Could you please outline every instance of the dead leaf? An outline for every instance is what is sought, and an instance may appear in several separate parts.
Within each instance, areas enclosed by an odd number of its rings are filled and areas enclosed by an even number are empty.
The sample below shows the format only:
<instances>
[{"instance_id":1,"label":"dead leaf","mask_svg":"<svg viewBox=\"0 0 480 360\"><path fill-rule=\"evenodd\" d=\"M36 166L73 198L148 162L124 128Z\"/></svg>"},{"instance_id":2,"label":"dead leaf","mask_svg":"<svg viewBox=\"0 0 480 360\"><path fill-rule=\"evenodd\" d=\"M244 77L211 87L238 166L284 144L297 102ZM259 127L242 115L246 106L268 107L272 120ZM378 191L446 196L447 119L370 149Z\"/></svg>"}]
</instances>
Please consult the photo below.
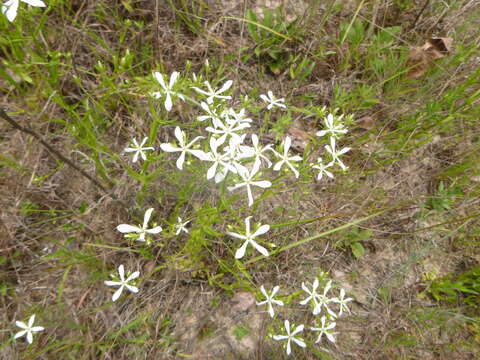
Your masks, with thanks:
<instances>
[{"instance_id":1,"label":"dead leaf","mask_svg":"<svg viewBox=\"0 0 480 360\"><path fill-rule=\"evenodd\" d=\"M367 130L367 131L373 129L375 126L375 122L372 116L364 116L355 122L355 127L356 129Z\"/></svg>"},{"instance_id":2,"label":"dead leaf","mask_svg":"<svg viewBox=\"0 0 480 360\"><path fill-rule=\"evenodd\" d=\"M451 52L451 47L453 42L452 38L440 38L432 38L426 41L426 43L422 46L418 46L411 49L409 58L407 62L407 66L412 69L407 74L408 79L417 79L424 75L431 65L433 61L444 57Z\"/></svg>"}]
</instances>

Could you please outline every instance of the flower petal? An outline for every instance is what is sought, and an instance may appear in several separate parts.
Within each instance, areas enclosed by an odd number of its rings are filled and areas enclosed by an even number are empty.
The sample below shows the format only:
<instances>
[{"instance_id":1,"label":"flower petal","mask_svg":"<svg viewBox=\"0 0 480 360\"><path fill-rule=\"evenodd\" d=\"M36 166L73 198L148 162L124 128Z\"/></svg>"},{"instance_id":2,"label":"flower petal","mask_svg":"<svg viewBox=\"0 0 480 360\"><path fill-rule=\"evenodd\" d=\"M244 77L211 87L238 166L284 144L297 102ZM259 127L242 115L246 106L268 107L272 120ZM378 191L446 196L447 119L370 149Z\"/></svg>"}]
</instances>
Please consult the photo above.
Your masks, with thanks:
<instances>
[{"instance_id":1,"label":"flower petal","mask_svg":"<svg viewBox=\"0 0 480 360\"><path fill-rule=\"evenodd\" d=\"M112 297L112 301L115 302L120 296L123 290L123 286L120 286L118 290L114 293Z\"/></svg>"},{"instance_id":2,"label":"flower petal","mask_svg":"<svg viewBox=\"0 0 480 360\"><path fill-rule=\"evenodd\" d=\"M119 224L116 229L120 232L123 233L131 233L133 232L138 233L142 231L141 229L135 226L130 225L126 224Z\"/></svg>"},{"instance_id":3,"label":"flower petal","mask_svg":"<svg viewBox=\"0 0 480 360\"><path fill-rule=\"evenodd\" d=\"M147 229L146 232L150 234L157 234L161 232L162 231L162 227L160 226L156 226L156 227L151 229Z\"/></svg>"},{"instance_id":4,"label":"flower petal","mask_svg":"<svg viewBox=\"0 0 480 360\"><path fill-rule=\"evenodd\" d=\"M252 236L252 238L254 238L260 235L264 234L269 231L270 227L269 225L263 225L259 227Z\"/></svg>"},{"instance_id":5,"label":"flower petal","mask_svg":"<svg viewBox=\"0 0 480 360\"><path fill-rule=\"evenodd\" d=\"M240 248L236 251L235 258L237 259L241 259L245 254L248 243L248 241L245 241Z\"/></svg>"},{"instance_id":6,"label":"flower petal","mask_svg":"<svg viewBox=\"0 0 480 360\"><path fill-rule=\"evenodd\" d=\"M143 228L144 229L146 229L149 221L151 217L151 215L154 209L152 208L148 208L144 215Z\"/></svg>"}]
</instances>

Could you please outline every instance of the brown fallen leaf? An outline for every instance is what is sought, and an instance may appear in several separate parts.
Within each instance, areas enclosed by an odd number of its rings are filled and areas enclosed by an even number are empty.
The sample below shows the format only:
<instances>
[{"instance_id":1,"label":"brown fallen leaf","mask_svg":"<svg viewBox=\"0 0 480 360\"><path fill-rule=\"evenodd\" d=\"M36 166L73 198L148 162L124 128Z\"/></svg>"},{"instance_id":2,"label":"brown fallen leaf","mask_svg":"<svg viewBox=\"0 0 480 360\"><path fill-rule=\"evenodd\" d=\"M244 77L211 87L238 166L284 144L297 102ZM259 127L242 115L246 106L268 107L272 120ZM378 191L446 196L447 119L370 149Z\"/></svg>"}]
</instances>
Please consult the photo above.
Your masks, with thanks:
<instances>
[{"instance_id":1,"label":"brown fallen leaf","mask_svg":"<svg viewBox=\"0 0 480 360\"><path fill-rule=\"evenodd\" d=\"M410 79L417 79L423 76L429 68L433 62L433 61L444 57L451 52L451 47L453 40L452 38L440 38L432 38L426 41L424 45L415 47L411 49L409 59L408 57L407 65L410 69L406 76Z\"/></svg>"}]
</instances>

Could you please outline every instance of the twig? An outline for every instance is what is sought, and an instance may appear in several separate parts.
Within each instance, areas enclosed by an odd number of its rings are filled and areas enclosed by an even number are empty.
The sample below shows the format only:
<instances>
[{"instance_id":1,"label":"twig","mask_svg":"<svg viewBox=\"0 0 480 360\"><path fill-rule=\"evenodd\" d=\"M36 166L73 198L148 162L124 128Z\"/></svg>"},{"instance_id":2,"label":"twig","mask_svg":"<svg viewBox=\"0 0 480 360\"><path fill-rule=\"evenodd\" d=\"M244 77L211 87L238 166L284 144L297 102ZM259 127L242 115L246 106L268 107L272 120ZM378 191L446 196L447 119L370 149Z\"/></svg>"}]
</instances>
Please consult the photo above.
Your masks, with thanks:
<instances>
[{"instance_id":1,"label":"twig","mask_svg":"<svg viewBox=\"0 0 480 360\"><path fill-rule=\"evenodd\" d=\"M413 30L415 27L418 21L428 5L430 1L431 0L426 0L424 4L424 5L420 11L417 15L414 21L410 27L410 30Z\"/></svg>"},{"instance_id":2,"label":"twig","mask_svg":"<svg viewBox=\"0 0 480 360\"><path fill-rule=\"evenodd\" d=\"M38 140L50 153L54 155L59 159L77 171L105 193L108 195L112 196L104 186L98 181L87 173L87 172L75 165L73 161L67 158L55 149L49 144L45 140L33 130L29 128L24 127L19 124L14 120L0 107L0 117L7 121L11 125L16 129L21 131L32 136Z\"/></svg>"}]
</instances>

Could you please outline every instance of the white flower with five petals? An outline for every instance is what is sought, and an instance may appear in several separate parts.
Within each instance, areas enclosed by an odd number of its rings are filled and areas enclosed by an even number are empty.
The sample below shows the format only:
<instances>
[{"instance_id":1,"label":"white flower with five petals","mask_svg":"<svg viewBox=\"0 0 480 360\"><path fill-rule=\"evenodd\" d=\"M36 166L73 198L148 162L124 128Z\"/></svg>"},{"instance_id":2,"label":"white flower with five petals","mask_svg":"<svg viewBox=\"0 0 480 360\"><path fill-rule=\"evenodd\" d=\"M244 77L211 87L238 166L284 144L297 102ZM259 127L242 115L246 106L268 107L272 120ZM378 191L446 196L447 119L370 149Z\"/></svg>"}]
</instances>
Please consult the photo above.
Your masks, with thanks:
<instances>
[{"instance_id":1,"label":"white flower with five petals","mask_svg":"<svg viewBox=\"0 0 480 360\"><path fill-rule=\"evenodd\" d=\"M264 155L263 153L267 151L273 151L271 143L263 147L260 146L258 137L256 134L252 134L251 139L253 147L253 156L255 156L255 163L258 163L257 162L261 164L262 159L264 160L267 166L267 167L271 167L272 163L269 158Z\"/></svg>"},{"instance_id":2,"label":"white flower with five petals","mask_svg":"<svg viewBox=\"0 0 480 360\"><path fill-rule=\"evenodd\" d=\"M335 328L336 324L336 322L328 323L326 323L326 317L322 315L321 320L321 327L311 327L312 332L313 331L319 331L320 333L315 343L319 343L320 342L323 335L325 335L329 341L335 343L336 340L333 333L330 331Z\"/></svg>"},{"instance_id":3,"label":"white flower with five petals","mask_svg":"<svg viewBox=\"0 0 480 360\"><path fill-rule=\"evenodd\" d=\"M192 87L193 89L202 94L207 96L206 100L207 104L212 104L215 98L220 99L231 99L231 96L221 95L219 95L223 93L226 91L232 86L233 82L232 80L227 80L220 89L214 90L209 82L207 81L204 82L208 89L208 91L206 91L196 87Z\"/></svg>"},{"instance_id":4,"label":"white flower with five petals","mask_svg":"<svg viewBox=\"0 0 480 360\"><path fill-rule=\"evenodd\" d=\"M33 342L33 334L31 333L36 332L43 331L45 327L39 326L33 326L35 321L35 314L33 314L29 319L27 324L21 321L17 321L15 322L16 326L22 329L22 330L15 334L14 339L17 339L25 335L26 335L27 342L30 344Z\"/></svg>"},{"instance_id":5,"label":"white flower with five petals","mask_svg":"<svg viewBox=\"0 0 480 360\"><path fill-rule=\"evenodd\" d=\"M342 288L340 291L340 297L338 298L334 298L333 297L332 302L338 303L340 307L338 314L338 318L339 317L343 314L343 311L350 313L350 311L347 305L348 302L353 301L353 298L345 298L345 290Z\"/></svg>"},{"instance_id":6,"label":"white flower with five petals","mask_svg":"<svg viewBox=\"0 0 480 360\"><path fill-rule=\"evenodd\" d=\"M119 281L104 281L105 285L110 286L119 286L119 289L116 290L112 297L112 301L115 302L120 296L124 288L127 288L130 292L135 293L139 292L139 288L133 285L129 284L129 282L139 277L139 271L136 271L131 274L125 279L125 275L124 266L120 265L118 269L119 277ZM110 276L113 278L113 275Z\"/></svg>"},{"instance_id":7,"label":"white flower with five petals","mask_svg":"<svg viewBox=\"0 0 480 360\"><path fill-rule=\"evenodd\" d=\"M271 304L275 304L279 306L284 306L284 305L283 301L278 300L274 299L275 294L279 291L279 286L275 286L272 291L272 292L269 296L268 292L265 289L263 285L262 285L260 289L263 295L265 296L266 300L259 302L256 303L257 307L258 306L266 304L268 305L268 311L269 315L273 318L274 316L274 312L273 305Z\"/></svg>"},{"instance_id":8,"label":"white flower with five petals","mask_svg":"<svg viewBox=\"0 0 480 360\"><path fill-rule=\"evenodd\" d=\"M311 167L314 169L318 169L319 171L318 175L317 176L317 180L321 180L324 174L330 178L334 178L333 174L329 171L327 169L333 165L333 162L327 163L329 164L324 164L322 158L319 157L316 164Z\"/></svg>"},{"instance_id":9,"label":"white flower with five petals","mask_svg":"<svg viewBox=\"0 0 480 360\"><path fill-rule=\"evenodd\" d=\"M155 150L154 147L144 147L144 146L148 139L148 137L145 137L139 145L135 137L132 140L133 145L124 149L124 152L134 152L133 161L134 163L137 162L139 156L144 160L146 160L146 156L145 151L150 150Z\"/></svg>"},{"instance_id":10,"label":"white flower with five petals","mask_svg":"<svg viewBox=\"0 0 480 360\"><path fill-rule=\"evenodd\" d=\"M312 291L302 281L302 288L309 296L299 303L302 305L306 305L309 301L313 303L313 315L318 315L321 311L323 306L331 316L336 317L336 314L328 307L328 303L334 301L326 296L331 287L331 279L325 286L323 294L316 293L319 286L319 282L318 279L315 279L312 285Z\"/></svg>"},{"instance_id":11,"label":"white flower with five petals","mask_svg":"<svg viewBox=\"0 0 480 360\"><path fill-rule=\"evenodd\" d=\"M284 103L285 99L283 98L278 99L274 96L272 91L268 91L267 94L268 95L261 94L260 97L264 102L268 103L267 109L269 110L273 108L275 106L283 108L286 108L286 105Z\"/></svg>"},{"instance_id":12,"label":"white flower with five petals","mask_svg":"<svg viewBox=\"0 0 480 360\"><path fill-rule=\"evenodd\" d=\"M347 168L344 163L343 163L339 157L341 155L342 155L351 150L349 147L344 148L340 150L336 150L336 141L335 137L330 137L330 144L325 145L325 149L329 152L332 158L332 163L333 163L337 162L342 169L342 170L346 170Z\"/></svg>"},{"instance_id":13,"label":"white flower with five petals","mask_svg":"<svg viewBox=\"0 0 480 360\"><path fill-rule=\"evenodd\" d=\"M337 138L339 137L339 134L345 134L349 131L344 127L345 126L341 123L338 122L342 120L343 116L342 114L337 120L337 124L335 124L334 120L334 115L330 113L325 119L325 125L326 129L317 132L316 135L320 137L321 137L327 134L331 134L330 136Z\"/></svg>"},{"instance_id":14,"label":"white flower with five petals","mask_svg":"<svg viewBox=\"0 0 480 360\"><path fill-rule=\"evenodd\" d=\"M307 346L306 345L302 338L296 337L294 336L301 332L302 332L304 328L303 324L296 327L295 330L291 331L290 324L288 320L285 320L284 324L286 333L288 334L284 335L273 335L273 339L277 341L287 340L286 347L286 351L287 355L291 355L291 341L295 342L300 347L304 348Z\"/></svg>"},{"instance_id":15,"label":"white flower with five petals","mask_svg":"<svg viewBox=\"0 0 480 360\"><path fill-rule=\"evenodd\" d=\"M208 169L207 174L207 179L209 180L215 177L215 182L218 183L222 181L225 177L228 172L238 173L236 167L232 164L231 160L231 151L227 151L222 153L219 152L219 148L223 143L222 139L216 139L211 137L209 142L210 148L210 152L206 153L202 160L213 162L212 166Z\"/></svg>"},{"instance_id":16,"label":"white flower with five petals","mask_svg":"<svg viewBox=\"0 0 480 360\"><path fill-rule=\"evenodd\" d=\"M194 138L191 142L187 143L187 138L185 133L177 126L174 131L174 133L180 147L176 147L169 143L163 143L159 146L163 151L170 152L179 152L181 153L179 157L176 162L177 169L183 170L183 165L185 158L187 152L193 155L202 160L206 160L205 159L206 154L201 150L197 150L191 149L194 143L201 139L205 138L201 136Z\"/></svg>"},{"instance_id":17,"label":"white flower with five petals","mask_svg":"<svg viewBox=\"0 0 480 360\"><path fill-rule=\"evenodd\" d=\"M246 228L245 230L245 234L240 234L232 232L227 232L227 234L238 239L245 240L241 247L236 251L235 258L240 259L245 255L246 249L249 244L251 245L263 255L265 256L269 256L268 250L258 244L254 239L258 236L262 235L269 231L270 227L269 225L261 225L252 235L251 230L250 222L251 216L250 216L245 219L245 224Z\"/></svg>"},{"instance_id":18,"label":"white flower with five petals","mask_svg":"<svg viewBox=\"0 0 480 360\"><path fill-rule=\"evenodd\" d=\"M186 233L188 233L189 232L187 228L186 227L187 224L191 222L190 221L182 222L182 218L178 217L177 222L175 225L176 233L176 235L179 235L182 231Z\"/></svg>"},{"instance_id":19,"label":"white flower with five petals","mask_svg":"<svg viewBox=\"0 0 480 360\"><path fill-rule=\"evenodd\" d=\"M122 233L138 233L139 235L137 241L145 242L145 238L146 234L156 234L161 233L162 229L159 225L151 229L147 229L150 218L152 213L154 209L150 208L144 213L144 219L142 227L132 226L134 225L122 224L117 226L117 230Z\"/></svg>"},{"instance_id":20,"label":"white flower with five petals","mask_svg":"<svg viewBox=\"0 0 480 360\"><path fill-rule=\"evenodd\" d=\"M216 135L220 135L219 140L222 144L228 137L239 139L240 135L237 132L250 127L250 123L239 123L235 121L228 122L228 121L223 122L219 119L216 124L216 128L211 127L207 127L205 130Z\"/></svg>"},{"instance_id":21,"label":"white flower with five petals","mask_svg":"<svg viewBox=\"0 0 480 360\"><path fill-rule=\"evenodd\" d=\"M248 169L241 165L237 164L237 171L243 182L237 183L236 185L228 187L228 191L232 191L241 187L246 187L247 191L248 201L248 206L252 206L254 202L251 187L253 185L264 189L272 186L271 182L266 180L254 180L254 176L255 177L259 170L260 164L259 162L254 162L253 166L251 171L248 171Z\"/></svg>"},{"instance_id":22,"label":"white flower with five petals","mask_svg":"<svg viewBox=\"0 0 480 360\"><path fill-rule=\"evenodd\" d=\"M281 159L274 165L273 170L276 171L280 171L280 170L285 163L291 170L294 174L297 179L299 177L299 173L298 171L291 162L296 162L301 161L303 160L301 156L295 155L297 156L290 156L289 154L289 150L291 146L291 137L287 136L283 144L283 154L281 154L273 149L274 153Z\"/></svg>"},{"instance_id":23,"label":"white flower with five petals","mask_svg":"<svg viewBox=\"0 0 480 360\"><path fill-rule=\"evenodd\" d=\"M162 96L162 92L165 93L166 98L164 104L166 111L171 111L173 104L172 100L172 96L175 96L179 98L184 101L185 99L183 95L177 92L173 91L173 88L175 84L180 73L175 71L170 75L170 78L168 86L165 82L162 74L158 72L154 72L153 74L155 78L159 83L163 90L164 91L160 92L153 92L151 95L158 99Z\"/></svg>"},{"instance_id":24,"label":"white flower with five petals","mask_svg":"<svg viewBox=\"0 0 480 360\"><path fill-rule=\"evenodd\" d=\"M13 22L17 15L18 8L19 6L20 0L8 0L6 2L1 5L1 11L7 18L10 22ZM46 7L46 5L43 1L39 0L21 0L23 2L35 7Z\"/></svg>"}]
</instances>

